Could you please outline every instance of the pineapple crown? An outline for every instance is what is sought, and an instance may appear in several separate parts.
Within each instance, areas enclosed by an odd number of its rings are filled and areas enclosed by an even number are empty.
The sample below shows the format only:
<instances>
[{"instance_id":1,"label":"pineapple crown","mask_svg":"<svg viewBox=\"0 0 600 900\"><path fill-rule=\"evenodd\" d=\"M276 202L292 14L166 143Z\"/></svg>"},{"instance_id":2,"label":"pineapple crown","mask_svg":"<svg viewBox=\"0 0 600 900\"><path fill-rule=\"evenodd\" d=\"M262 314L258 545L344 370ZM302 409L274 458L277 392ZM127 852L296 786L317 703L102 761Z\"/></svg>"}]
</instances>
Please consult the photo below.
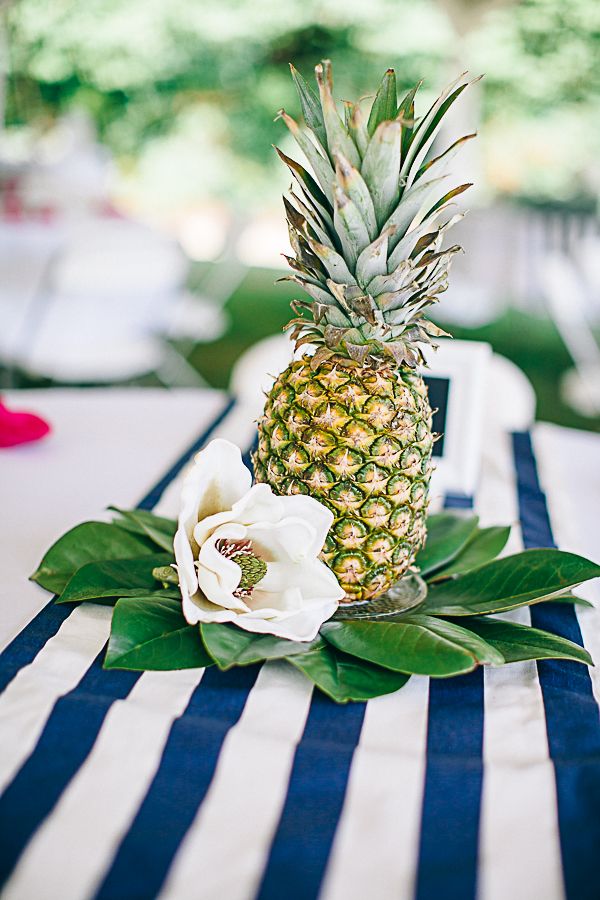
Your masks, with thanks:
<instances>
[{"instance_id":1,"label":"pineapple crown","mask_svg":"<svg viewBox=\"0 0 600 900\"><path fill-rule=\"evenodd\" d=\"M290 64L305 121L312 138L282 109L279 113L311 166L314 176L276 147L278 155L289 168L295 181L284 201L293 256L286 258L294 273L283 278L298 283L311 298L291 301L296 316L289 324L297 348L305 344L317 345L312 364L316 367L328 357L341 357L363 367L377 368L392 363L414 369L425 360L420 346L445 333L426 318L424 313L447 287L449 265L459 246L442 249L445 232L463 216L455 214L442 220L453 199L472 185L466 183L447 191L446 167L463 144L476 135L462 136L437 157L424 161L447 111L468 85L465 72L442 92L422 118L415 120L414 101L420 83L410 90L398 106L395 71L387 69L366 119L359 103L344 102L344 119L340 118L333 95L332 66L326 59L315 68L319 97Z\"/></svg>"}]
</instances>

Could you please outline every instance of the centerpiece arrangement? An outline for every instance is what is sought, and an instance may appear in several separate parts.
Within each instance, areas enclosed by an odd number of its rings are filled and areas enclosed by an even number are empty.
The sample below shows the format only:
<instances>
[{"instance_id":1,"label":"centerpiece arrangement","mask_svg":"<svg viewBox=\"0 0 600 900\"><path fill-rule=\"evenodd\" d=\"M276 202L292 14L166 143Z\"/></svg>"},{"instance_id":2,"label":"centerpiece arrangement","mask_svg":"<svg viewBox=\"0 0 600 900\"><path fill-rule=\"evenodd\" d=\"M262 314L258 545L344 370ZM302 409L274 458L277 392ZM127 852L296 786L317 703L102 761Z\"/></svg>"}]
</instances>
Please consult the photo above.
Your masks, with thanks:
<instances>
[{"instance_id":1,"label":"centerpiece arrangement","mask_svg":"<svg viewBox=\"0 0 600 900\"><path fill-rule=\"evenodd\" d=\"M422 349L443 332L424 315L447 286L448 267L458 247L443 248L445 233L461 216L451 213L452 199L470 185L447 188L446 166L471 134L461 138L432 159L429 152L445 115L468 84L463 75L447 88L420 118L415 117L416 86L398 103L394 71L388 69L366 116L361 103L345 103L342 116L334 97L330 62L316 66L318 94L291 68L309 134L282 110L281 114L314 173L278 150L295 180L285 204L293 253L290 277L309 297L294 301L293 335L297 348L311 347L277 378L258 424L258 445L254 458L255 485L237 447L225 440L214 441L198 454L185 480L178 522L140 510L117 510L113 522L87 522L66 533L47 553L32 578L67 604L88 601L115 605L105 663L106 668L166 670L215 664L222 668L278 659L296 667L337 702L367 699L399 689L413 673L444 677L521 660L559 657L592 664L584 648L555 635L493 616L535 602L583 602L570 593L573 587L600 574L600 567L582 557L552 549L530 550L497 560L509 537L509 527L479 528L477 516L427 515L433 432L427 389L418 370L425 362Z\"/></svg>"}]
</instances>

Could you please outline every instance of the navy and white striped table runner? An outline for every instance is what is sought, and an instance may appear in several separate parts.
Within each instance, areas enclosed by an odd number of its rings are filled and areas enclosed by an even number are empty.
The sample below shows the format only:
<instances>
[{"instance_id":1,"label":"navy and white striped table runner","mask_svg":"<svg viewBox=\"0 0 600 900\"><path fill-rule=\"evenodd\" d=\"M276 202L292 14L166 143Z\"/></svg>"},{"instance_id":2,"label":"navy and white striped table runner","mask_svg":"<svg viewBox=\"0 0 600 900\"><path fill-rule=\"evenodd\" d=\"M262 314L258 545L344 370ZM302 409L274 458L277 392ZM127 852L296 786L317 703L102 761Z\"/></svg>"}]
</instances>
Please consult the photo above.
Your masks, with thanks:
<instances>
[{"instance_id":1,"label":"navy and white striped table runner","mask_svg":"<svg viewBox=\"0 0 600 900\"><path fill-rule=\"evenodd\" d=\"M101 654L109 629L110 609L89 605L77 609L48 605L0 656L0 723L6 753L0 765L0 863L5 898L144 900L148 898L299 898L399 900L557 898L592 900L600 896L597 856L600 846L600 721L587 670L570 662L545 662L475 673L448 681L413 678L401 692L364 704L338 706L311 688L298 672L276 663L219 673L216 669L139 674L101 670ZM499 522L518 510L523 546L553 546L553 537L529 435L518 434L501 459L497 493L486 500ZM219 435L249 442L251 430L231 403L139 505L167 512L159 502L187 460L206 440ZM581 642L576 613L569 605L533 607L530 621ZM447 506L466 506L463 498L447 499Z\"/></svg>"}]
</instances>

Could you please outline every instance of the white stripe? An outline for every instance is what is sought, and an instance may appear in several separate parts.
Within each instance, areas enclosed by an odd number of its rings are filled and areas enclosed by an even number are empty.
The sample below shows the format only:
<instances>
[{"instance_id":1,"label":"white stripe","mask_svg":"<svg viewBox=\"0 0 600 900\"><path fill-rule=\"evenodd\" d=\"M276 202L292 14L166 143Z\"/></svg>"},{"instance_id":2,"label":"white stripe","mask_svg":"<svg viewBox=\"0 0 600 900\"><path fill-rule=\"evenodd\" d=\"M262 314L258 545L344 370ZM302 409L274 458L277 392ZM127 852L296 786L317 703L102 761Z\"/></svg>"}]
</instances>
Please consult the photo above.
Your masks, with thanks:
<instances>
[{"instance_id":1,"label":"white stripe","mask_svg":"<svg viewBox=\"0 0 600 900\"><path fill-rule=\"evenodd\" d=\"M322 896L327 900L374 897L378 900L403 900L412 896L415 881L426 758L425 754L429 679L418 676L412 678L405 687L392 694L369 701L358 747L353 758L345 801L325 879Z\"/></svg>"},{"instance_id":2,"label":"white stripe","mask_svg":"<svg viewBox=\"0 0 600 900\"><path fill-rule=\"evenodd\" d=\"M181 845L164 888L160 895L161 900L206 900L225 898L229 900L247 900L255 896L284 803L296 746L302 734L310 705L312 686L308 679L285 663L272 662L264 664L250 694L239 722L230 730L224 743L211 786L194 822Z\"/></svg>"},{"instance_id":3,"label":"white stripe","mask_svg":"<svg viewBox=\"0 0 600 900\"><path fill-rule=\"evenodd\" d=\"M94 894L110 865L121 840L130 826L158 768L173 720L182 714L203 674L203 669L168 672L149 672L142 675L127 698L114 703L106 717L93 749L82 767L62 795L56 807L33 837L7 885L3 896L9 900L29 900L33 897L59 897L63 900L81 900Z\"/></svg>"},{"instance_id":4,"label":"white stripe","mask_svg":"<svg viewBox=\"0 0 600 900\"><path fill-rule=\"evenodd\" d=\"M598 526L598 500L600 489L600 469L598 455L599 436L562 428L545 423L535 427L534 442L541 484L546 494L555 540L561 549L584 555L596 562L600 562L600 530ZM578 594L595 605L593 609L575 607L584 643L596 664L589 672L596 701L600 704L600 580L596 579L577 589Z\"/></svg>"},{"instance_id":5,"label":"white stripe","mask_svg":"<svg viewBox=\"0 0 600 900\"><path fill-rule=\"evenodd\" d=\"M224 405L225 395L216 391L182 389L170 391L147 388L60 390L16 391L14 402L42 413L53 424L54 433L49 440L30 445L23 451L2 453L0 460L0 545L3 555L2 579L0 583L0 651L4 648L49 601L48 593L26 578L37 566L44 551L71 527L87 519L96 519L110 503L126 508L136 502L209 422L213 421Z\"/></svg>"},{"instance_id":6,"label":"white stripe","mask_svg":"<svg viewBox=\"0 0 600 900\"><path fill-rule=\"evenodd\" d=\"M485 670L484 772L479 850L479 900L527 900L538 896L550 900L562 900L564 894L561 863L554 770L549 755L543 700L535 663L526 662ZM515 521L519 516L510 438L506 435L496 435L488 444L480 497L480 507L485 524L502 524ZM514 529L508 552L517 552L523 549L519 527ZM506 617L530 625L529 610L520 610Z\"/></svg>"},{"instance_id":7,"label":"white stripe","mask_svg":"<svg viewBox=\"0 0 600 900\"><path fill-rule=\"evenodd\" d=\"M33 751L56 701L77 685L109 637L112 608L103 605L86 603L74 609L54 636L48 640L32 662L19 671L0 696L0 731L3 735L3 752L0 759L0 791L1 793ZM254 428L246 409L235 407L215 431L215 435L232 439L237 431L241 433L244 440L243 446L249 445ZM178 509L181 484L186 472L182 472L168 488L168 492L157 506L157 511L167 515Z\"/></svg>"},{"instance_id":8,"label":"white stripe","mask_svg":"<svg viewBox=\"0 0 600 900\"><path fill-rule=\"evenodd\" d=\"M76 687L108 638L112 608L93 604L86 604L75 609L63 623L58 631L43 647L32 662L20 670L0 697L0 732L2 736L2 753L0 757L0 792L4 789L33 751L57 700Z\"/></svg>"},{"instance_id":9,"label":"white stripe","mask_svg":"<svg viewBox=\"0 0 600 900\"><path fill-rule=\"evenodd\" d=\"M241 447L243 453L250 447L256 432L256 422L247 407L236 404L224 420L215 431L210 440L218 438L229 440ZM191 459L179 475L166 489L160 501L153 511L160 515L176 517L179 511L182 482L193 462Z\"/></svg>"}]
</instances>

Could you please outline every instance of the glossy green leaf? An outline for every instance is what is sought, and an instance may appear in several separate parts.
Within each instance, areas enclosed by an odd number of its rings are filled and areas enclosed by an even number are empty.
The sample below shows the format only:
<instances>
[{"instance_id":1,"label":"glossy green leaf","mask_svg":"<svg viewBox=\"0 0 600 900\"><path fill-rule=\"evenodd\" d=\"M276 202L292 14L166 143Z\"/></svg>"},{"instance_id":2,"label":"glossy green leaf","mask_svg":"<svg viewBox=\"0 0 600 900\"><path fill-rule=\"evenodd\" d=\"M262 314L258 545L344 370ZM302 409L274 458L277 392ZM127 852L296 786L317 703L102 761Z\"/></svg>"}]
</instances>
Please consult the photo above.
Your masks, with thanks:
<instances>
[{"instance_id":1,"label":"glossy green leaf","mask_svg":"<svg viewBox=\"0 0 600 900\"><path fill-rule=\"evenodd\" d=\"M479 520L477 516L462 517L451 513L441 513L427 517L427 539L425 545L418 554L415 563L423 577L454 560L467 544L476 531Z\"/></svg>"},{"instance_id":2,"label":"glossy green leaf","mask_svg":"<svg viewBox=\"0 0 600 900\"><path fill-rule=\"evenodd\" d=\"M187 624L182 614L180 601L166 598L146 597L118 599L113 614L110 638L103 667L140 671L149 670L171 670L210 666L213 662L203 646L198 628Z\"/></svg>"},{"instance_id":3,"label":"glossy green leaf","mask_svg":"<svg viewBox=\"0 0 600 900\"><path fill-rule=\"evenodd\" d=\"M62 603L134 596L142 596L165 590L151 573L155 567L168 565L173 559L171 554L161 553L128 559L110 560L88 563L78 569L69 581L57 602ZM175 597L179 596L178 588L168 591Z\"/></svg>"},{"instance_id":4,"label":"glossy green leaf","mask_svg":"<svg viewBox=\"0 0 600 900\"><path fill-rule=\"evenodd\" d=\"M345 621L327 623L322 626L321 633L327 641L343 652L391 669L409 674L422 674L437 677L447 677L470 671L480 662L499 665L504 661L501 655L483 640L469 631L452 623L428 615L405 615L394 621Z\"/></svg>"},{"instance_id":5,"label":"glossy green leaf","mask_svg":"<svg viewBox=\"0 0 600 900\"><path fill-rule=\"evenodd\" d=\"M504 657L507 663L533 659L556 658L569 659L593 666L592 659L587 651L579 645L557 635L532 627L489 617L474 617L466 620L464 624L498 650Z\"/></svg>"},{"instance_id":6,"label":"glossy green leaf","mask_svg":"<svg viewBox=\"0 0 600 900\"><path fill-rule=\"evenodd\" d=\"M563 595L570 589L592 578L600 576L600 566L580 556L553 549L533 549L494 561L457 578L429 586L428 596L420 609L438 615L461 616L497 613Z\"/></svg>"},{"instance_id":7,"label":"glossy green leaf","mask_svg":"<svg viewBox=\"0 0 600 900\"><path fill-rule=\"evenodd\" d=\"M370 113L367 125L367 130L371 137L380 123L384 121L396 119L397 109L397 99L396 76L393 69L388 69L384 75L375 97Z\"/></svg>"},{"instance_id":8,"label":"glossy green leaf","mask_svg":"<svg viewBox=\"0 0 600 900\"><path fill-rule=\"evenodd\" d=\"M308 126L325 149L327 149L327 136L320 102L316 95L298 70L290 63L290 69L297 91L300 101L302 112L307 126Z\"/></svg>"},{"instance_id":9,"label":"glossy green leaf","mask_svg":"<svg viewBox=\"0 0 600 900\"><path fill-rule=\"evenodd\" d=\"M201 624L200 629L204 645L212 658L223 671L237 665L247 665L266 660L280 659L314 649L324 642L320 639L310 642L294 642L267 634L258 634L246 631L233 625L217 624Z\"/></svg>"},{"instance_id":10,"label":"glossy green leaf","mask_svg":"<svg viewBox=\"0 0 600 900\"><path fill-rule=\"evenodd\" d=\"M120 519L115 520L118 526L133 533L144 534L158 546L169 552L173 553L173 542L177 524L175 520L155 515L154 513L144 510L124 510L117 507L109 507L120 515Z\"/></svg>"},{"instance_id":11,"label":"glossy green leaf","mask_svg":"<svg viewBox=\"0 0 600 900\"><path fill-rule=\"evenodd\" d=\"M495 559L504 548L510 535L511 526L494 526L482 529L476 529L467 543L452 562L435 571L427 581L434 582L453 576L465 573L481 566Z\"/></svg>"},{"instance_id":12,"label":"glossy green leaf","mask_svg":"<svg viewBox=\"0 0 600 900\"><path fill-rule=\"evenodd\" d=\"M587 600L570 592L563 595L550 598L550 602L576 605L581 607L594 608L594 604Z\"/></svg>"},{"instance_id":13,"label":"glossy green leaf","mask_svg":"<svg viewBox=\"0 0 600 900\"><path fill-rule=\"evenodd\" d=\"M120 559L138 557L145 552L151 553L153 548L147 538L129 532L113 524L92 521L83 523L70 530L56 541L44 556L37 570L32 574L31 579L49 591L60 593L73 575L80 567L90 562L109 559Z\"/></svg>"},{"instance_id":14,"label":"glossy green leaf","mask_svg":"<svg viewBox=\"0 0 600 900\"><path fill-rule=\"evenodd\" d=\"M394 692L403 686L408 680L408 675L386 669L355 658L337 650L333 646L324 645L304 653L289 657L288 662L301 671L324 693L338 703L346 703L350 701L365 701L375 697Z\"/></svg>"}]
</instances>

